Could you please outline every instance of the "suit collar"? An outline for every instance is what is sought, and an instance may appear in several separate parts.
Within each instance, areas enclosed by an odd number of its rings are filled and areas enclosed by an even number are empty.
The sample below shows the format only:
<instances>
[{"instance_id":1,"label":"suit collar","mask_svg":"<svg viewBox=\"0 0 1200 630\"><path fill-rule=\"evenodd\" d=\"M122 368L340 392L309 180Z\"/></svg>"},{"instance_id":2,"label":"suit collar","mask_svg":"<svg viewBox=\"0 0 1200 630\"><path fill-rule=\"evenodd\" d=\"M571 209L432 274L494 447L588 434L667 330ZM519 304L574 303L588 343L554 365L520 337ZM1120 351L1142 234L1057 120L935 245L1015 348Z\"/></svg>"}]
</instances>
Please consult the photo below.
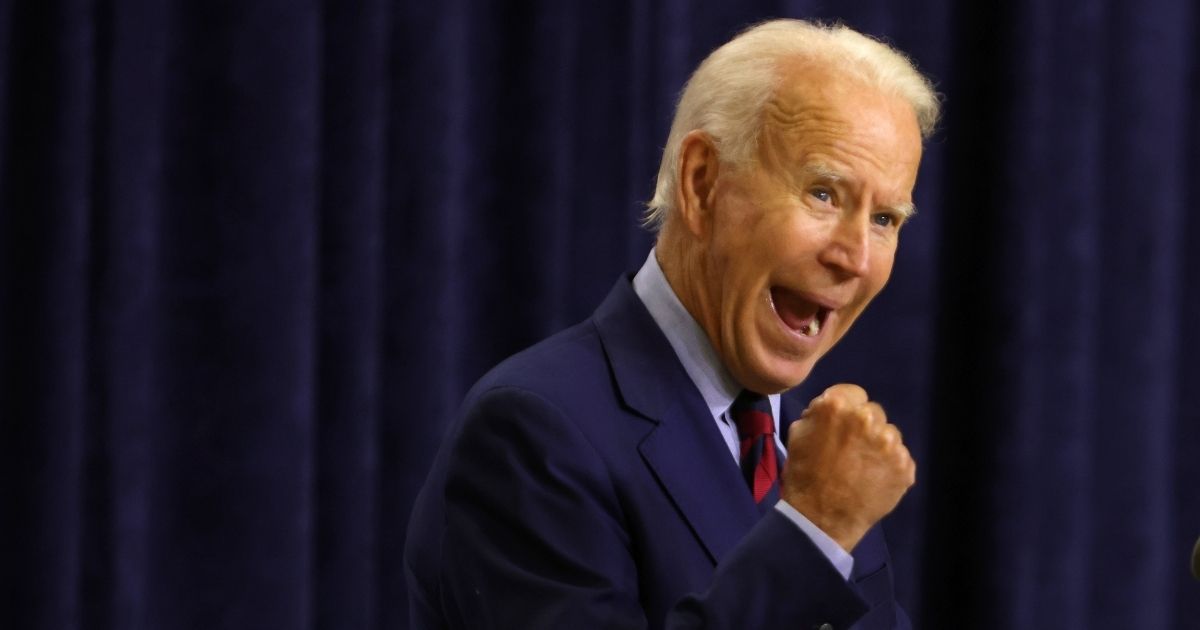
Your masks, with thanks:
<instances>
[{"instance_id":1,"label":"suit collar","mask_svg":"<svg viewBox=\"0 0 1200 630\"><path fill-rule=\"evenodd\" d=\"M723 440L715 427L707 405L664 336L634 291L628 277L623 277L596 312L593 322L597 329L622 403L654 424L638 447L643 459L696 535L714 563L719 561L757 521L760 515Z\"/></svg>"},{"instance_id":2,"label":"suit collar","mask_svg":"<svg viewBox=\"0 0 1200 630\"><path fill-rule=\"evenodd\" d=\"M638 447L641 456L715 564L733 548L757 522L761 515L724 443L714 425L708 407L647 310L633 290L630 276L622 277L593 316L593 322L598 331L622 404L653 424ZM855 551L855 579L878 568L879 533L876 527ZM789 425L803 413L807 402L796 389L781 396L779 426L785 445Z\"/></svg>"}]
</instances>

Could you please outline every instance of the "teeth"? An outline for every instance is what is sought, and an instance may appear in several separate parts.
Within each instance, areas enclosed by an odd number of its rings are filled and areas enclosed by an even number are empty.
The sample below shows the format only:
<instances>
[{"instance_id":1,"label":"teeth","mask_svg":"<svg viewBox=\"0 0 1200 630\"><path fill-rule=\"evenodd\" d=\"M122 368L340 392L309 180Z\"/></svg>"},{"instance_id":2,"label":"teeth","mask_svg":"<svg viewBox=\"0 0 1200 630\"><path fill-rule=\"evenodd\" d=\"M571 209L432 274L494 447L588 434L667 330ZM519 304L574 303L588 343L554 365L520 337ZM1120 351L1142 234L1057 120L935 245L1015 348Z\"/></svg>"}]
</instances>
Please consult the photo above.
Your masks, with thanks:
<instances>
[{"instance_id":1,"label":"teeth","mask_svg":"<svg viewBox=\"0 0 1200 630\"><path fill-rule=\"evenodd\" d=\"M820 323L818 317L814 316L810 321L810 323L803 329L803 333L807 336L815 336L819 333L820 329Z\"/></svg>"}]
</instances>

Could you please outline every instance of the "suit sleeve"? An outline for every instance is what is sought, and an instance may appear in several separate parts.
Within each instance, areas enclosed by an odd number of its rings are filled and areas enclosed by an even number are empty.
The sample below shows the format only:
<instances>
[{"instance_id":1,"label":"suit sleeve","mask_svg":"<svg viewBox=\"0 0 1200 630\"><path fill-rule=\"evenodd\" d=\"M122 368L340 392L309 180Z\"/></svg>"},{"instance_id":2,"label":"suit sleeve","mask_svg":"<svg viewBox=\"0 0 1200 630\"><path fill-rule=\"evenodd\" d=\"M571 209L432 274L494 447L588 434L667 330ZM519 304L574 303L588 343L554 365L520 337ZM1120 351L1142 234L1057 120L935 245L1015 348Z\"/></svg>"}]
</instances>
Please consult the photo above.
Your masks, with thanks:
<instances>
[{"instance_id":1,"label":"suit sleeve","mask_svg":"<svg viewBox=\"0 0 1200 630\"><path fill-rule=\"evenodd\" d=\"M785 517L773 509L719 565L707 590L683 597L665 620L648 620L640 604L635 543L629 539L621 500L604 460L580 430L560 410L533 392L503 387L485 393L471 405L457 434L453 436L445 489L445 534L442 541L441 605L453 629L515 628L632 629L664 627L678 629L742 630L817 627L826 622L839 629L851 626L868 609L854 586L848 585L812 542Z\"/></svg>"}]
</instances>

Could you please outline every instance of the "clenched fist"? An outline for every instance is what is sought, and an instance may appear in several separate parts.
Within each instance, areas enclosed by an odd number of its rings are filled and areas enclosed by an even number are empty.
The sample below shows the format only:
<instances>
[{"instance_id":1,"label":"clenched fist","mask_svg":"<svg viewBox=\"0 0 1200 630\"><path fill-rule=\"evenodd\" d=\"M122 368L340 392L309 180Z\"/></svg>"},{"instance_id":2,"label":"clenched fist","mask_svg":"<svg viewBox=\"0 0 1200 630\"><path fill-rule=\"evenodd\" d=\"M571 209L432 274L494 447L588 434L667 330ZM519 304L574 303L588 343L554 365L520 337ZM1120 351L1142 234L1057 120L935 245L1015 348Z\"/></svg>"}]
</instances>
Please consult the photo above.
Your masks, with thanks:
<instances>
[{"instance_id":1,"label":"clenched fist","mask_svg":"<svg viewBox=\"0 0 1200 630\"><path fill-rule=\"evenodd\" d=\"M812 401L799 420L790 426L787 443L788 455L783 473L782 497L850 553L872 526L893 510L905 493L915 482L915 464L896 427L888 423L883 408L870 400L862 387L850 384L840 384L831 387Z\"/></svg>"}]
</instances>

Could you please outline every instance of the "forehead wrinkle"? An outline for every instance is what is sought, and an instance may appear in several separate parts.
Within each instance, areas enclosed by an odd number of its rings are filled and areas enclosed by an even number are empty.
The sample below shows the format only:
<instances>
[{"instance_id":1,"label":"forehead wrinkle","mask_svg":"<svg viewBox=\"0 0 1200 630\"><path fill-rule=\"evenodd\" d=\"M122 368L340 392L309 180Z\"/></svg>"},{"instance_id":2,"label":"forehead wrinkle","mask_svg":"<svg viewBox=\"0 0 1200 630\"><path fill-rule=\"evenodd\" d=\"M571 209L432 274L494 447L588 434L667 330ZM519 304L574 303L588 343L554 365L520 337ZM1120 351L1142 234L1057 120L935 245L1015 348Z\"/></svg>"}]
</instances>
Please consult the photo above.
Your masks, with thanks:
<instances>
[{"instance_id":1,"label":"forehead wrinkle","mask_svg":"<svg viewBox=\"0 0 1200 630\"><path fill-rule=\"evenodd\" d=\"M891 180L903 156L876 152L881 125L888 125L891 120L875 120L881 104L887 109L887 96L869 92L864 96L855 90L857 85L836 80L822 81L810 74L780 88L764 103L758 149L761 165L794 182L797 176L814 176L860 189L866 183L858 178L865 175L872 182L877 176L857 170L865 166L882 177L880 183ZM874 203L875 208L893 211L908 219L917 211L911 200L911 181L907 190L873 190L872 196L881 195L892 203ZM889 131L883 128L885 140Z\"/></svg>"},{"instance_id":2,"label":"forehead wrinkle","mask_svg":"<svg viewBox=\"0 0 1200 630\"><path fill-rule=\"evenodd\" d=\"M772 99L766 110L760 148L772 162L783 162L793 157L793 148L800 147L805 154L838 153L864 160L882 171L886 170L886 158L876 154L867 148L871 135L867 130L858 129L844 117L837 107L821 101L814 103L803 103L794 109L786 107L779 102L787 99Z\"/></svg>"},{"instance_id":3,"label":"forehead wrinkle","mask_svg":"<svg viewBox=\"0 0 1200 630\"><path fill-rule=\"evenodd\" d=\"M818 140L823 136L836 135L849 132L849 125L834 114L833 110L821 111L822 108L807 106L792 108L785 107L782 102L786 99L772 98L764 109L763 127L760 134L759 153L764 164L773 164L785 170L793 170L787 163L792 159L795 147L803 147L807 153L815 145L823 144Z\"/></svg>"},{"instance_id":4,"label":"forehead wrinkle","mask_svg":"<svg viewBox=\"0 0 1200 630\"><path fill-rule=\"evenodd\" d=\"M795 107L790 107L785 103L789 100L776 96L769 100L764 107L764 131L770 129L784 133L801 133L823 129L833 133L845 132L850 125L831 107L823 107L813 103L801 102Z\"/></svg>"}]
</instances>

